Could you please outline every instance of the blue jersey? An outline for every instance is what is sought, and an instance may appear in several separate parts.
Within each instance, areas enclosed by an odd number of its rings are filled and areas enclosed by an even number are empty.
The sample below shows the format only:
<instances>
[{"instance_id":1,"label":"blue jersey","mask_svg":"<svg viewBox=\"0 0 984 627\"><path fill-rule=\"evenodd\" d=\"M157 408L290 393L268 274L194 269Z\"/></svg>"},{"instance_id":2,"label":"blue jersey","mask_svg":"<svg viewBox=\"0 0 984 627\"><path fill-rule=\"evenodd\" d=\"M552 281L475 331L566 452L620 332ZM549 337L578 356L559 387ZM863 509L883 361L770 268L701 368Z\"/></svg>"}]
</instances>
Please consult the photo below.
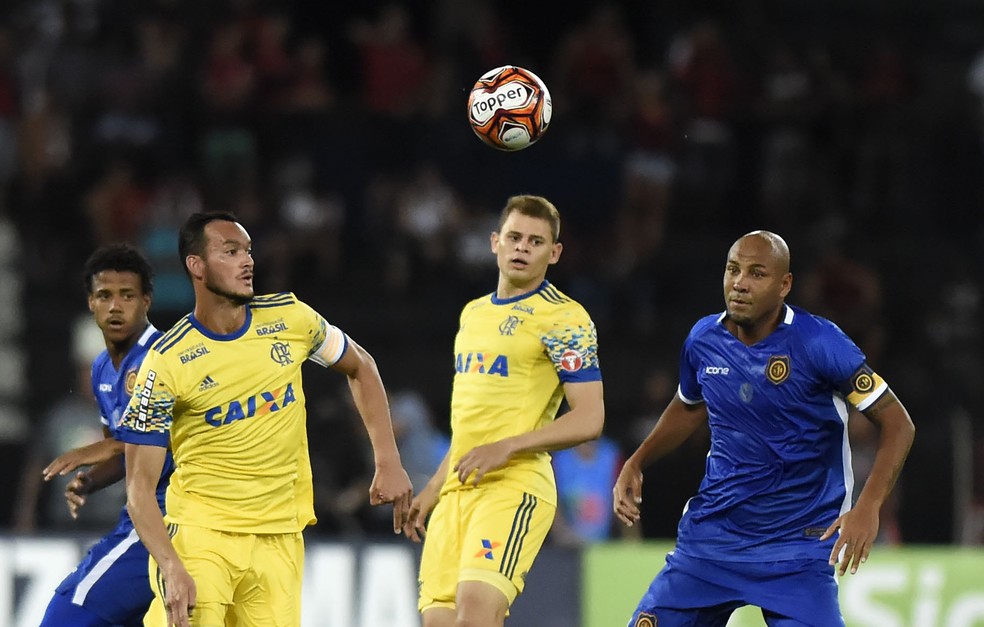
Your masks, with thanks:
<instances>
[{"instance_id":1,"label":"blue jersey","mask_svg":"<svg viewBox=\"0 0 984 627\"><path fill-rule=\"evenodd\" d=\"M117 526L91 547L73 572L68 575L56 589L42 620L41 627L116 625L139 625L153 598L149 581L149 554L140 541L124 505ZM99 407L103 423L116 438L122 416L136 385L138 371L150 347L163 334L149 324L138 340L122 359L119 368L115 368L107 351L102 352L93 362L92 371L93 392ZM169 452L157 488L157 499L163 513L165 490L174 466Z\"/></svg>"},{"instance_id":2,"label":"blue jersey","mask_svg":"<svg viewBox=\"0 0 984 627\"><path fill-rule=\"evenodd\" d=\"M686 404L706 403L711 437L706 472L697 495L688 502L679 526L677 551L694 557L733 561L828 559L835 538L820 543L817 538L842 513L850 509L853 479L847 430L848 402L863 411L884 394L888 386L867 367L863 353L834 323L787 304L782 322L766 339L747 347L724 327L725 314L705 317L695 324L681 350L679 396Z\"/></svg>"},{"instance_id":3,"label":"blue jersey","mask_svg":"<svg viewBox=\"0 0 984 627\"><path fill-rule=\"evenodd\" d=\"M121 419L136 385L138 371L149 349L163 333L150 324L138 340L123 358L118 369L114 366L107 350L100 353L92 363L92 382L93 392L99 406L102 422L110 431L113 437L117 437ZM173 459L169 451L156 490L157 502L164 512L165 494L169 479L174 469ZM120 524L133 528L125 505L120 516Z\"/></svg>"}]
</instances>

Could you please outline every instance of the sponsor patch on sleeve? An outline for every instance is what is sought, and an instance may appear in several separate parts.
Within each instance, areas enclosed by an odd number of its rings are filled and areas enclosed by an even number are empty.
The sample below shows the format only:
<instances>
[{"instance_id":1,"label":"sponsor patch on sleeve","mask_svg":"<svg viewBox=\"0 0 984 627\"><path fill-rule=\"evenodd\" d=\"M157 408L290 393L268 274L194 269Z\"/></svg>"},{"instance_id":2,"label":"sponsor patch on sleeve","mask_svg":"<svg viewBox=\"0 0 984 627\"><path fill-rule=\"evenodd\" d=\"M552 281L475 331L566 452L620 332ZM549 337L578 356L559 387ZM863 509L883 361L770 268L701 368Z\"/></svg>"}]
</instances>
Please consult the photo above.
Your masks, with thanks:
<instances>
[{"instance_id":1,"label":"sponsor patch on sleeve","mask_svg":"<svg viewBox=\"0 0 984 627\"><path fill-rule=\"evenodd\" d=\"M568 372L575 372L581 369L584 363L584 360L581 354L577 351L570 349L563 351L559 361L559 364L562 369Z\"/></svg>"}]
</instances>

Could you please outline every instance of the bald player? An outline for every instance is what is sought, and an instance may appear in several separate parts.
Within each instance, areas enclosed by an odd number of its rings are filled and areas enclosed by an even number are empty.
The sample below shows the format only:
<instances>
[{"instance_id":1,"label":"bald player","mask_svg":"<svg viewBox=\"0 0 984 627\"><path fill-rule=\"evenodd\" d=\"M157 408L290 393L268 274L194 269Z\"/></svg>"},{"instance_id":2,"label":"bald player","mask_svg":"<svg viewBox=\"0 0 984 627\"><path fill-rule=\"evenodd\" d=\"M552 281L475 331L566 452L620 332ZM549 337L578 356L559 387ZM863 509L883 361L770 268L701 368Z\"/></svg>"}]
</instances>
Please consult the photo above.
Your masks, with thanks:
<instances>
[{"instance_id":1,"label":"bald player","mask_svg":"<svg viewBox=\"0 0 984 627\"><path fill-rule=\"evenodd\" d=\"M696 496L690 499L679 523L677 544L631 616L630 627L725 626L734 609L747 605L760 607L767 626L844 625L838 603L835 571L855 573L868 556L878 531L880 508L894 485L915 436L910 416L885 381L867 365L865 355L834 323L784 302L792 286L789 249L781 237L768 231L753 231L736 240L728 252L723 281L726 311L699 319L686 338L679 357L680 388L647 437L626 462L613 489L616 515L630 527L639 520L643 468L683 443L705 421L712 437L704 476ZM849 403L880 428L880 438L874 466L857 500L852 505L853 479L847 429Z\"/></svg>"}]
</instances>

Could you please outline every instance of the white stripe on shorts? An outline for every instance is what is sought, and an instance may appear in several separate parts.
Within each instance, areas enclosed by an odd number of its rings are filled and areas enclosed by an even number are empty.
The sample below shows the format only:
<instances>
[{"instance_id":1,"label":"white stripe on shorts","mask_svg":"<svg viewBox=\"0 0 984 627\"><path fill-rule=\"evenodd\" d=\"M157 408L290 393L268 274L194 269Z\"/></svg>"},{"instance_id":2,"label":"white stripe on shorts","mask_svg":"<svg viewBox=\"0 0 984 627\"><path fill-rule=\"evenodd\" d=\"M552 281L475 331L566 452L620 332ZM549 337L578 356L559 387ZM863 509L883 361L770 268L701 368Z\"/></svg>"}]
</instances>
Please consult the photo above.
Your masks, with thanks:
<instances>
[{"instance_id":1,"label":"white stripe on shorts","mask_svg":"<svg viewBox=\"0 0 984 627\"><path fill-rule=\"evenodd\" d=\"M82 606L86 599L88 593L95 584L106 571L132 546L140 540L135 530L131 530L127 537L116 546L97 562L94 567L79 583L72 598L72 603L76 605Z\"/></svg>"}]
</instances>

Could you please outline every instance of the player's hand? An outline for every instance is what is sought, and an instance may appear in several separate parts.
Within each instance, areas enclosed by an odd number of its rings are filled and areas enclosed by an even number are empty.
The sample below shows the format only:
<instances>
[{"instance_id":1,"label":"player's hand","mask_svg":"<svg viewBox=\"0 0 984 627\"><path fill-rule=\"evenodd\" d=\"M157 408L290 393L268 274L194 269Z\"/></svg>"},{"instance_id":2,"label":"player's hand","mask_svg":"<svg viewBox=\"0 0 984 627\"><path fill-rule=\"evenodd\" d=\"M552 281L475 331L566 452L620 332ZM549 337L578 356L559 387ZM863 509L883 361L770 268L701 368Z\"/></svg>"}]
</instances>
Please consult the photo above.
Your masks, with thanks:
<instances>
[{"instance_id":1,"label":"player's hand","mask_svg":"<svg viewBox=\"0 0 984 627\"><path fill-rule=\"evenodd\" d=\"M78 472L72 480L66 485L65 492L65 498L70 514L73 519L77 519L79 509L85 505L86 501L86 496L90 493L91 481L89 475L85 472Z\"/></svg>"},{"instance_id":2,"label":"player's hand","mask_svg":"<svg viewBox=\"0 0 984 627\"><path fill-rule=\"evenodd\" d=\"M413 489L408 475L402 466L398 463L393 465L383 464L377 464L373 480L370 489L370 504L375 506L385 503L393 503L393 527L394 533L399 534L408 520L410 507L413 496Z\"/></svg>"},{"instance_id":3,"label":"player's hand","mask_svg":"<svg viewBox=\"0 0 984 627\"><path fill-rule=\"evenodd\" d=\"M84 465L90 465L96 462L90 460L87 451L87 446L82 448L74 449L59 456L55 459L46 467L42 470L44 481L50 481L54 476L65 475Z\"/></svg>"},{"instance_id":4,"label":"player's hand","mask_svg":"<svg viewBox=\"0 0 984 627\"><path fill-rule=\"evenodd\" d=\"M860 504L854 508L842 515L829 526L819 540L823 541L833 536L839 528L840 532L829 557L829 565L836 565L843 549L843 553L838 570L842 577L850 566L850 574L855 574L861 564L867 561L871 549L877 536L879 525L879 513L877 508L864 506Z\"/></svg>"},{"instance_id":5,"label":"player's hand","mask_svg":"<svg viewBox=\"0 0 984 627\"><path fill-rule=\"evenodd\" d=\"M626 525L631 527L640 519L641 513L639 506L642 502L642 490L643 476L641 471L634 463L626 462L621 469L613 490L613 506L615 515Z\"/></svg>"},{"instance_id":6,"label":"player's hand","mask_svg":"<svg viewBox=\"0 0 984 627\"><path fill-rule=\"evenodd\" d=\"M504 466L512 456L512 448L505 439L492 443L476 447L472 449L458 460L453 469L457 474L462 484L466 483L470 476L474 472L473 485L477 485L482 478L488 473Z\"/></svg>"},{"instance_id":7,"label":"player's hand","mask_svg":"<svg viewBox=\"0 0 984 627\"><path fill-rule=\"evenodd\" d=\"M435 508L440 496L440 483L435 488L430 483L413 499L409 511L409 518L403 528L404 535L414 542L419 543L426 537L426 521L431 511Z\"/></svg>"},{"instance_id":8,"label":"player's hand","mask_svg":"<svg viewBox=\"0 0 984 627\"><path fill-rule=\"evenodd\" d=\"M195 606L197 593L196 586L193 579L182 564L177 559L175 564L162 573L164 580L166 594L165 603L168 627L191 627L190 616Z\"/></svg>"}]
</instances>

